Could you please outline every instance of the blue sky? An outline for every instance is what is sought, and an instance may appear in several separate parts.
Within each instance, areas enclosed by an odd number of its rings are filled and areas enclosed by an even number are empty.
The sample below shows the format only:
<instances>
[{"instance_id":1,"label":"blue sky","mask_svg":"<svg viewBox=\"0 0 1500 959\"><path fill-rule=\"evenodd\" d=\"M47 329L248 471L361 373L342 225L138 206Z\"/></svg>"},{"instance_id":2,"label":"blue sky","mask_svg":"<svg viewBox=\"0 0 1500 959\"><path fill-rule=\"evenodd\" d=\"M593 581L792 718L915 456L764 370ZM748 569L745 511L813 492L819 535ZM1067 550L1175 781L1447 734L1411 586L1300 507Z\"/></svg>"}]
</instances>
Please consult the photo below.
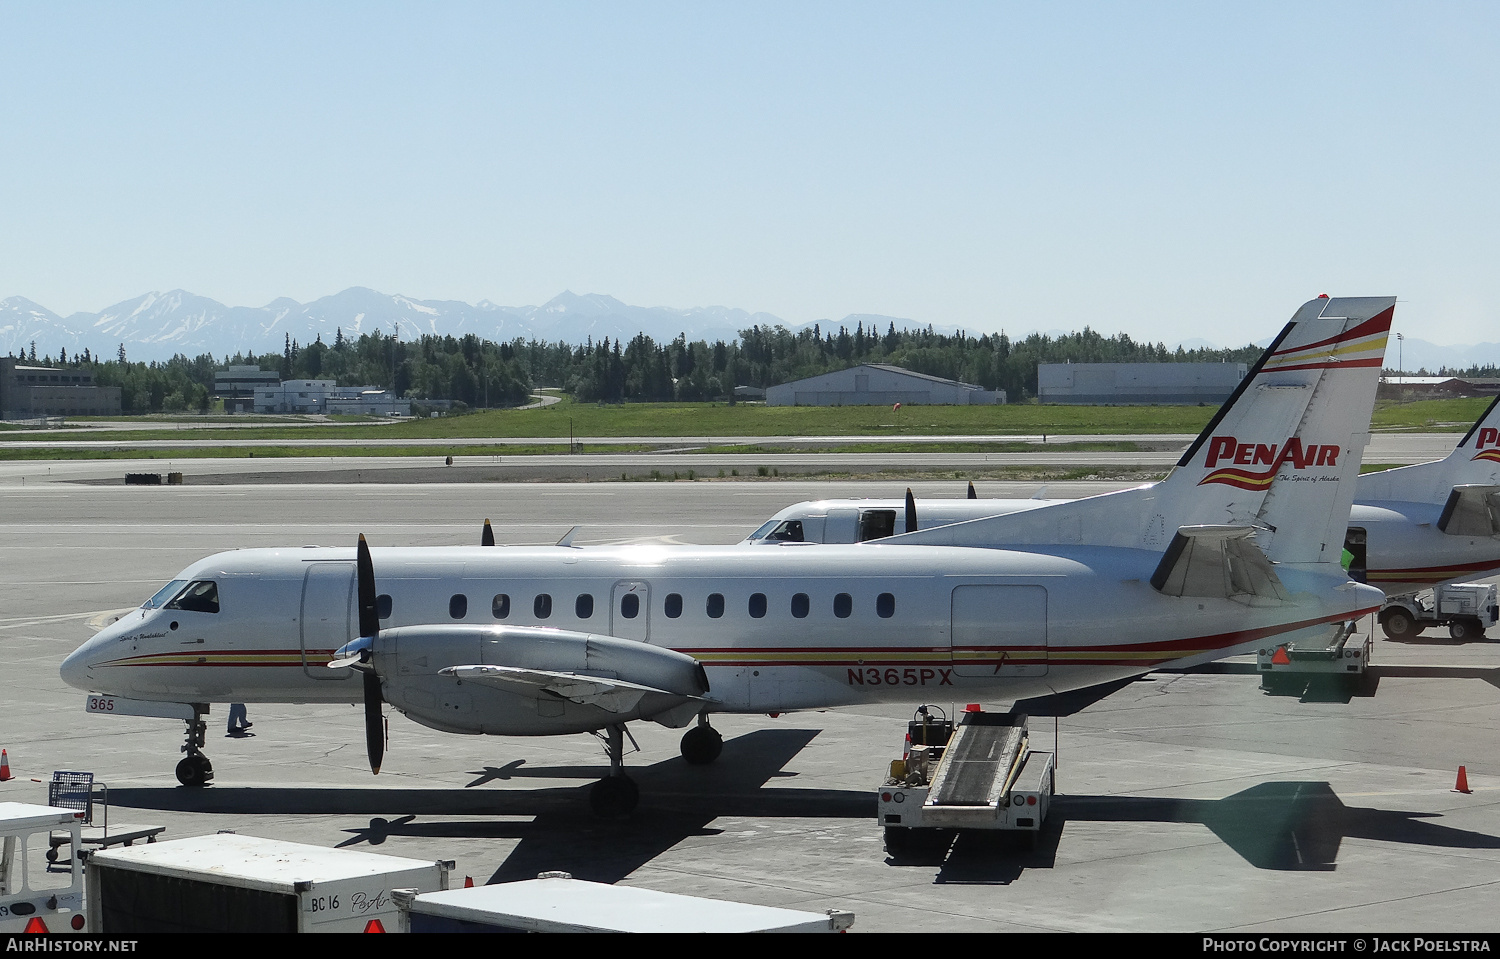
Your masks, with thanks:
<instances>
[{"instance_id":1,"label":"blue sky","mask_svg":"<svg viewBox=\"0 0 1500 959\"><path fill-rule=\"evenodd\" d=\"M1302 301L1319 293L1401 296L1396 329L1441 344L1500 340L1500 150L1500 5L1469 3L512 3L0 2L0 296L23 295L61 313L96 309L149 290L187 289L232 305L260 306L279 295L307 301L357 284L420 298L535 304L563 291L607 293L639 306L731 305L800 322L871 312L983 331L1093 328L1167 342L1198 336L1228 346L1270 336Z\"/></svg>"}]
</instances>

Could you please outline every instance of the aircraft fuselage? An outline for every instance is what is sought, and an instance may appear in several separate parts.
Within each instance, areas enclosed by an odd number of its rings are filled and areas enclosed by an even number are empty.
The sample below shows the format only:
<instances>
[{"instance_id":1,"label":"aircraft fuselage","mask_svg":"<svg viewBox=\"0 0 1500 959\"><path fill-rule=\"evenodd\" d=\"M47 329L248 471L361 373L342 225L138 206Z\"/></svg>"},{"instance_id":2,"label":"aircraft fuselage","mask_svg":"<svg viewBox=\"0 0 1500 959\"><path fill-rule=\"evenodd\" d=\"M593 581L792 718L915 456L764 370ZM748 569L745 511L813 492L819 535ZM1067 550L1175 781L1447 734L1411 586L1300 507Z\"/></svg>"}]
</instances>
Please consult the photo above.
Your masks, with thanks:
<instances>
[{"instance_id":1,"label":"aircraft fuselage","mask_svg":"<svg viewBox=\"0 0 1500 959\"><path fill-rule=\"evenodd\" d=\"M1291 600L1269 608L1220 597L1164 596L1149 584L1160 552L1085 546L1040 551L864 544L849 546L387 548L372 550L387 647L376 659L387 701L426 725L458 732L536 734L600 728L598 707L527 697L437 675L443 667L480 664L488 630L513 627L541 642L555 630L613 636L684 653L702 663L710 683L708 711L774 712L876 701L1011 700L1079 688L1143 673L1163 664L1189 665L1314 632L1374 610L1379 595L1318 567L1278 566ZM181 702L360 702L359 674L326 666L334 650L356 636L354 551L345 547L234 551L210 557L180 573L182 583L212 583L214 608L143 608L106 627L65 661L62 677L76 687L133 699Z\"/></svg>"}]
</instances>

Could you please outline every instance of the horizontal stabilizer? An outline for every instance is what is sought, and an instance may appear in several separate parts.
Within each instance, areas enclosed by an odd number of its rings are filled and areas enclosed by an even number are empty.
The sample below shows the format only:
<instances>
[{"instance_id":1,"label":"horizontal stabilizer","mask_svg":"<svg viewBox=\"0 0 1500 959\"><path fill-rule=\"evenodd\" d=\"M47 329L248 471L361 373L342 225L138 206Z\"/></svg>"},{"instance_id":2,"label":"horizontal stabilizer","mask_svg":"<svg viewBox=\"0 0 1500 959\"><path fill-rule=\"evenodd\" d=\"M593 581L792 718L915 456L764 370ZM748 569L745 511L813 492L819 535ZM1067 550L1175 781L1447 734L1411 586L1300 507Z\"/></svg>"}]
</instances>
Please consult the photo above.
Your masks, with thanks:
<instances>
[{"instance_id":1,"label":"horizontal stabilizer","mask_svg":"<svg viewBox=\"0 0 1500 959\"><path fill-rule=\"evenodd\" d=\"M1267 557L1254 542L1254 530L1246 527L1220 526L1199 526L1179 528L1151 579L1151 585L1164 595L1226 598L1252 605L1277 605L1288 600L1288 594Z\"/></svg>"},{"instance_id":2,"label":"horizontal stabilizer","mask_svg":"<svg viewBox=\"0 0 1500 959\"><path fill-rule=\"evenodd\" d=\"M1491 537L1500 536L1500 486L1474 486L1456 486L1451 490L1437 525L1442 532L1449 535L1475 537Z\"/></svg>"}]
</instances>

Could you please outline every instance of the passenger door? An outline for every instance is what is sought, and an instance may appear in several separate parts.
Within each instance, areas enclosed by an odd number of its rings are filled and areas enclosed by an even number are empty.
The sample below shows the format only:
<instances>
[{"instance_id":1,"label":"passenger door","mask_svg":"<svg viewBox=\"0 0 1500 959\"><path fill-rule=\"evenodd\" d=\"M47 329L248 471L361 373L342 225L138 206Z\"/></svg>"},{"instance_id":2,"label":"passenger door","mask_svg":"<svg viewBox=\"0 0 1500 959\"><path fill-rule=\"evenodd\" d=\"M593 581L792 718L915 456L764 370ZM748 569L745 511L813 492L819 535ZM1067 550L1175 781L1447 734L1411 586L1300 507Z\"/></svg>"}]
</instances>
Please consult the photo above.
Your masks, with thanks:
<instances>
[{"instance_id":1,"label":"passenger door","mask_svg":"<svg viewBox=\"0 0 1500 959\"><path fill-rule=\"evenodd\" d=\"M328 654L353 639L355 592L354 564L346 562L314 562L308 564L302 591L300 630L303 672L311 678L323 680L348 680L356 671L349 669L331 670L321 665L309 666L309 661L320 664L327 661Z\"/></svg>"},{"instance_id":2,"label":"passenger door","mask_svg":"<svg viewBox=\"0 0 1500 959\"><path fill-rule=\"evenodd\" d=\"M639 581L623 581L615 584L612 591L610 611L610 635L620 638L649 642L649 614L650 608L648 583Z\"/></svg>"}]
</instances>

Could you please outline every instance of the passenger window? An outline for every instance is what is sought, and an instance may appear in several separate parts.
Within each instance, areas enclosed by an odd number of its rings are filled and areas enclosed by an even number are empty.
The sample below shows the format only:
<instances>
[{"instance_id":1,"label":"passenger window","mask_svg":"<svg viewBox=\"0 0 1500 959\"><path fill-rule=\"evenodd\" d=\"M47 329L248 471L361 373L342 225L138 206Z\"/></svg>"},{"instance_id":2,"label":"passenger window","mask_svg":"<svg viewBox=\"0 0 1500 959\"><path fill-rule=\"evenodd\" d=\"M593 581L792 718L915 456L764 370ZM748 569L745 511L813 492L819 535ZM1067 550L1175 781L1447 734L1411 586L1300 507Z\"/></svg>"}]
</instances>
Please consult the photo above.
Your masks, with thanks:
<instances>
[{"instance_id":1,"label":"passenger window","mask_svg":"<svg viewBox=\"0 0 1500 959\"><path fill-rule=\"evenodd\" d=\"M167 604L166 608L187 611L214 613L219 613L219 602L216 583L212 581L196 581L189 584L177 597Z\"/></svg>"},{"instance_id":2,"label":"passenger window","mask_svg":"<svg viewBox=\"0 0 1500 959\"><path fill-rule=\"evenodd\" d=\"M535 597L533 609L535 618L541 620L549 618L552 610L552 599L550 594L539 594Z\"/></svg>"},{"instance_id":3,"label":"passenger window","mask_svg":"<svg viewBox=\"0 0 1500 959\"><path fill-rule=\"evenodd\" d=\"M594 597L590 594L579 594L575 602L575 616L579 619L586 619L591 618L594 610Z\"/></svg>"},{"instance_id":4,"label":"passenger window","mask_svg":"<svg viewBox=\"0 0 1500 959\"><path fill-rule=\"evenodd\" d=\"M797 593L792 597L791 604L791 612L794 617L799 618L804 618L808 616L810 611L810 599L807 593Z\"/></svg>"},{"instance_id":5,"label":"passenger window","mask_svg":"<svg viewBox=\"0 0 1500 959\"><path fill-rule=\"evenodd\" d=\"M376 610L378 619L390 619L393 608L393 602L392 597L388 594L379 594L376 599Z\"/></svg>"},{"instance_id":6,"label":"passenger window","mask_svg":"<svg viewBox=\"0 0 1500 959\"><path fill-rule=\"evenodd\" d=\"M749 615L753 618L762 618L766 615L767 609L767 599L764 593L755 593L750 596L748 606Z\"/></svg>"},{"instance_id":7,"label":"passenger window","mask_svg":"<svg viewBox=\"0 0 1500 959\"><path fill-rule=\"evenodd\" d=\"M638 594L634 593L628 593L622 596L620 611L623 618L630 619L636 618L639 613L640 603Z\"/></svg>"},{"instance_id":8,"label":"passenger window","mask_svg":"<svg viewBox=\"0 0 1500 959\"><path fill-rule=\"evenodd\" d=\"M495 619L500 620L508 618L510 611L510 597L506 594L496 594L492 600L492 614Z\"/></svg>"},{"instance_id":9,"label":"passenger window","mask_svg":"<svg viewBox=\"0 0 1500 959\"><path fill-rule=\"evenodd\" d=\"M465 618L467 611L467 598L465 594L455 594L450 598L449 609L450 618L457 620Z\"/></svg>"},{"instance_id":10,"label":"passenger window","mask_svg":"<svg viewBox=\"0 0 1500 959\"><path fill-rule=\"evenodd\" d=\"M711 618L719 618L723 616L725 607L724 598L722 594L714 593L708 596L706 604L706 609L707 615Z\"/></svg>"},{"instance_id":11,"label":"passenger window","mask_svg":"<svg viewBox=\"0 0 1500 959\"><path fill-rule=\"evenodd\" d=\"M836 617L841 618L848 618L852 612L852 598L850 594L846 593L838 593L834 599L834 612Z\"/></svg>"},{"instance_id":12,"label":"passenger window","mask_svg":"<svg viewBox=\"0 0 1500 959\"><path fill-rule=\"evenodd\" d=\"M895 596L891 593L881 593L877 598L877 613L880 618L890 618L894 615L895 609Z\"/></svg>"},{"instance_id":13,"label":"passenger window","mask_svg":"<svg viewBox=\"0 0 1500 959\"><path fill-rule=\"evenodd\" d=\"M666 595L664 603L664 613L669 618L679 618L682 614L683 604L682 595L673 593Z\"/></svg>"}]
</instances>

